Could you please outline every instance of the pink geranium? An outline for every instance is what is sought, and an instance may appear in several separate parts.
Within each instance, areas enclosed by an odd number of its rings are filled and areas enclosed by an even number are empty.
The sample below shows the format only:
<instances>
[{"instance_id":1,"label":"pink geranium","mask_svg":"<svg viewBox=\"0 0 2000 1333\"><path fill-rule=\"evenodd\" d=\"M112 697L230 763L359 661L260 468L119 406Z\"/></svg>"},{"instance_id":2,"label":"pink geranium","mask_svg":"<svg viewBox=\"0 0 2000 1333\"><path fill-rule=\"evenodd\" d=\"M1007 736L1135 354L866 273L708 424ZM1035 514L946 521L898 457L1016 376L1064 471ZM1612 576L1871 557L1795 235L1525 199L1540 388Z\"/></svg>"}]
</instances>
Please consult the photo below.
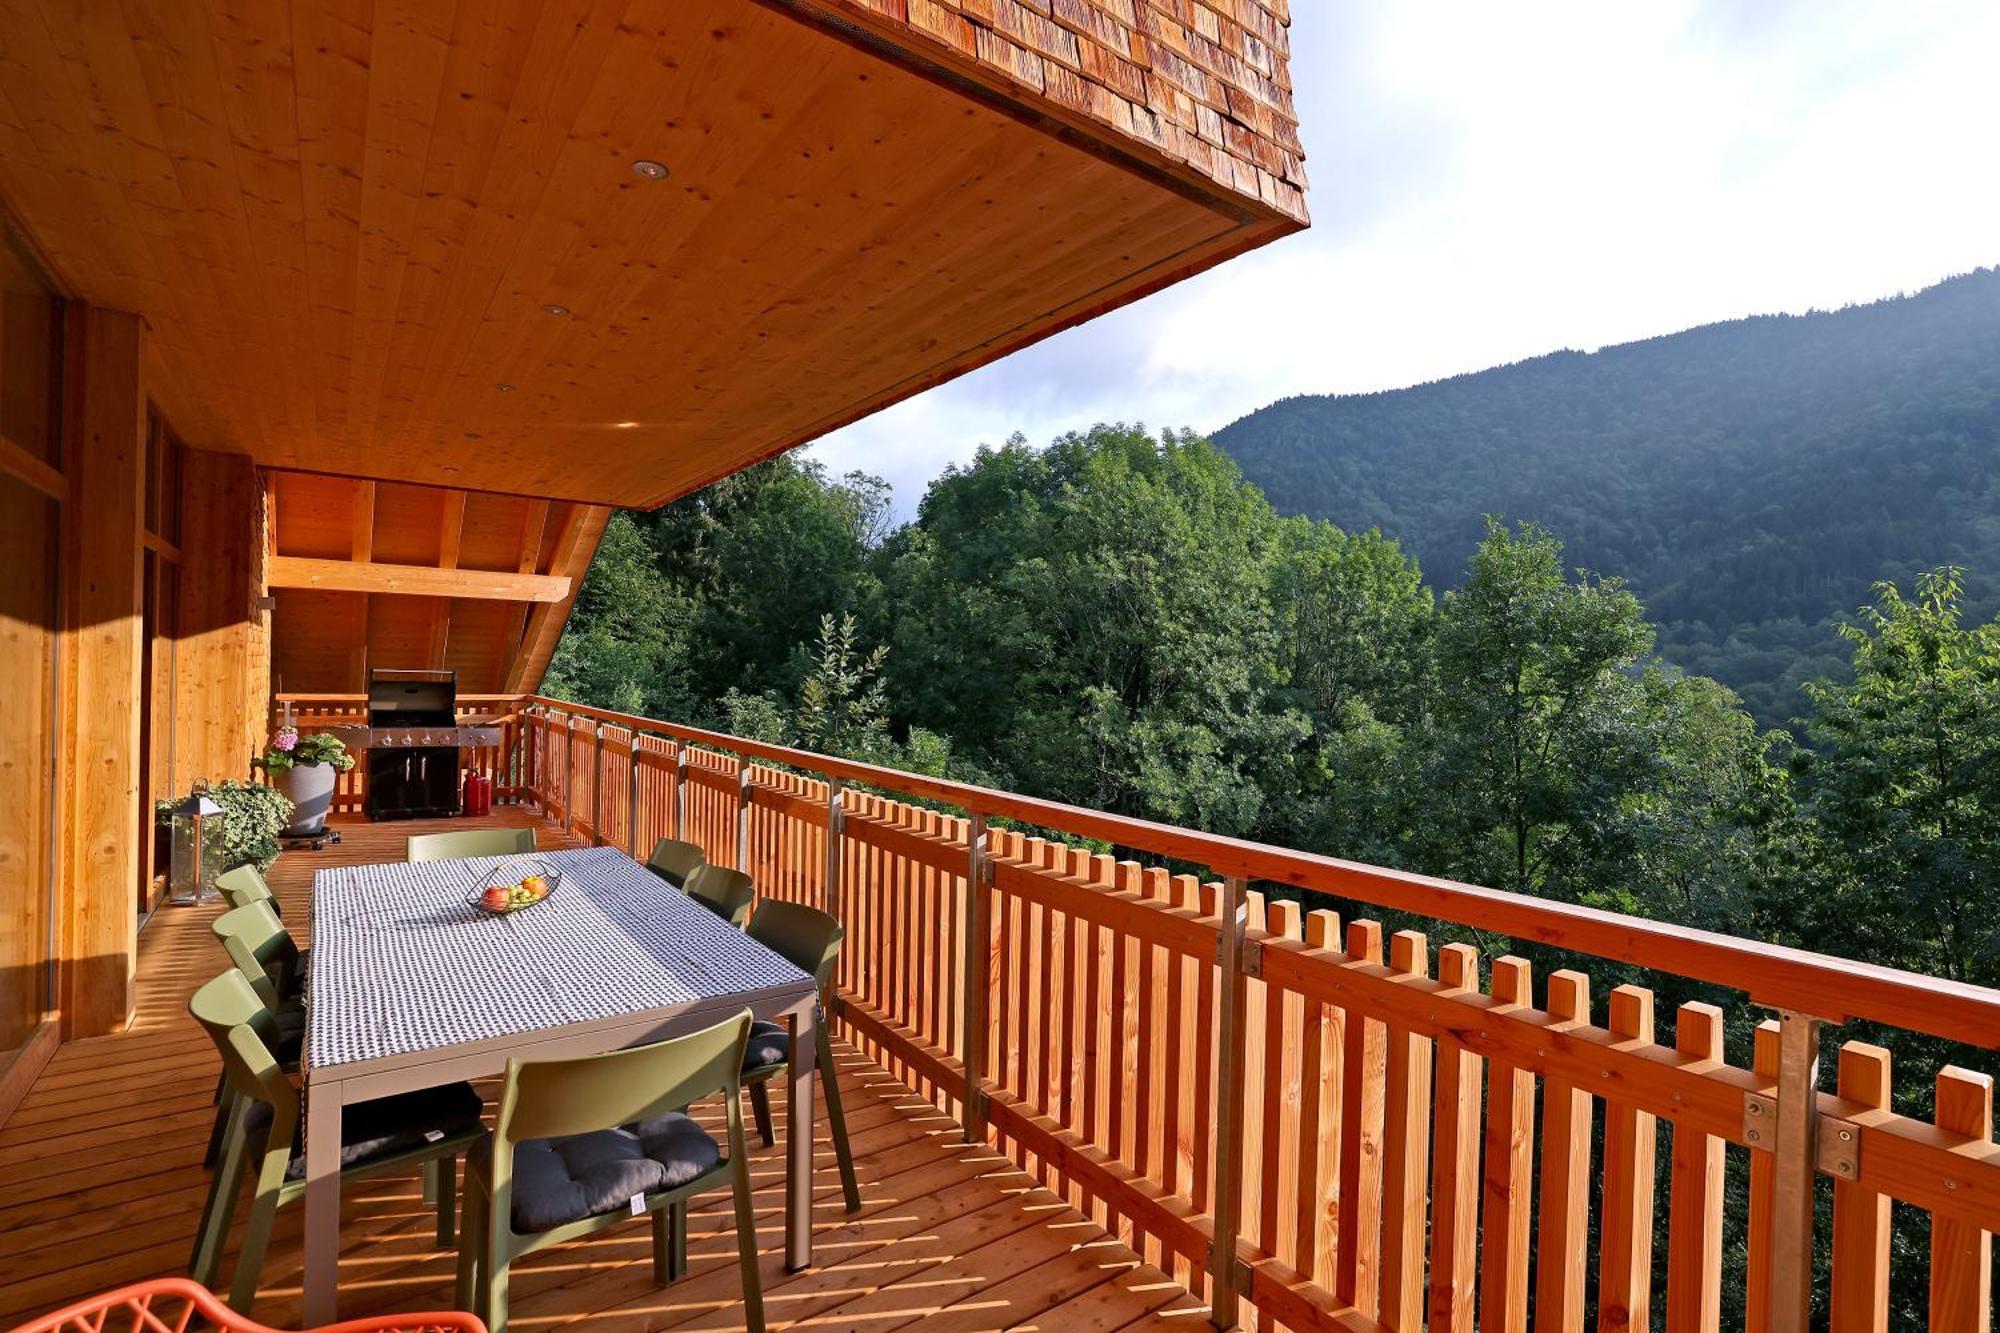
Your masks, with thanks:
<instances>
[{"instance_id":1,"label":"pink geranium","mask_svg":"<svg viewBox=\"0 0 2000 1333\"><path fill-rule=\"evenodd\" d=\"M273 749L283 752L291 752L299 742L299 734L295 728L286 727L280 729L276 734L272 742Z\"/></svg>"}]
</instances>

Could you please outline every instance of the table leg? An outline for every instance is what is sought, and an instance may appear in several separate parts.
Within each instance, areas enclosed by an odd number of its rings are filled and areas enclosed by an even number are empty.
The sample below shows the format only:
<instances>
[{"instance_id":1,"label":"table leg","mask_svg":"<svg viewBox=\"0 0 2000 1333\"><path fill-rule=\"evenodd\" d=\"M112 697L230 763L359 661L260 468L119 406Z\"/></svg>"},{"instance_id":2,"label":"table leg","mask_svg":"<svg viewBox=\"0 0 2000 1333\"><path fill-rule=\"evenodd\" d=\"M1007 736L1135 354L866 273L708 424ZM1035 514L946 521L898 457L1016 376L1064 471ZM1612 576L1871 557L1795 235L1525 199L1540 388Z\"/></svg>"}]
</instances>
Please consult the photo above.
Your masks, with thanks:
<instances>
[{"instance_id":1,"label":"table leg","mask_svg":"<svg viewBox=\"0 0 2000 1333\"><path fill-rule=\"evenodd\" d=\"M812 1207L815 1122L814 1103L814 1070L817 1048L816 1005L809 1005L792 1016L789 1065L790 1089L787 1101L787 1142L788 1164L786 1195L787 1271L800 1271L812 1263Z\"/></svg>"},{"instance_id":2,"label":"table leg","mask_svg":"<svg viewBox=\"0 0 2000 1333\"><path fill-rule=\"evenodd\" d=\"M340 1147L342 1140L341 1084L332 1081L307 1079L306 1185L303 1206L303 1322L310 1327L336 1321L340 1207Z\"/></svg>"}]
</instances>

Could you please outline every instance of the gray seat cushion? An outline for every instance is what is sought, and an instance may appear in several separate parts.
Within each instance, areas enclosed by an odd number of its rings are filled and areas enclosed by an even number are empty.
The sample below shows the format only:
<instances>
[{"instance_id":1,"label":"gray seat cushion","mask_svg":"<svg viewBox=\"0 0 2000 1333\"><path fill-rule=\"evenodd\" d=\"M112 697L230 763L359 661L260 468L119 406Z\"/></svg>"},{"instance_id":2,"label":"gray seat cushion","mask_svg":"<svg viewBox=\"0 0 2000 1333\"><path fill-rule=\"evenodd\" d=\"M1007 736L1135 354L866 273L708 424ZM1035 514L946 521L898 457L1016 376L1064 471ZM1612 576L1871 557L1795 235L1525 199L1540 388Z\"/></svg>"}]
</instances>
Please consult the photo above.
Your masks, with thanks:
<instances>
[{"instance_id":1,"label":"gray seat cushion","mask_svg":"<svg viewBox=\"0 0 2000 1333\"><path fill-rule=\"evenodd\" d=\"M688 1116L671 1112L626 1128L604 1130L552 1140L527 1140L515 1146L512 1221L516 1234L535 1234L582 1219L625 1210L632 1197L686 1186L722 1161L719 1145Z\"/></svg>"},{"instance_id":2,"label":"gray seat cushion","mask_svg":"<svg viewBox=\"0 0 2000 1333\"><path fill-rule=\"evenodd\" d=\"M342 1145L340 1159L342 1170L376 1161L480 1128L483 1102L470 1084L462 1082L348 1105L342 1111ZM272 1116L269 1104L253 1101L246 1114L245 1128L252 1154L262 1153ZM296 1136L287 1170L287 1179L303 1179L306 1167L302 1147Z\"/></svg>"},{"instance_id":3,"label":"gray seat cushion","mask_svg":"<svg viewBox=\"0 0 2000 1333\"><path fill-rule=\"evenodd\" d=\"M786 1062L789 1058L790 1038L787 1029L781 1024L762 1020L753 1022L746 1050L743 1068L747 1070Z\"/></svg>"}]
</instances>

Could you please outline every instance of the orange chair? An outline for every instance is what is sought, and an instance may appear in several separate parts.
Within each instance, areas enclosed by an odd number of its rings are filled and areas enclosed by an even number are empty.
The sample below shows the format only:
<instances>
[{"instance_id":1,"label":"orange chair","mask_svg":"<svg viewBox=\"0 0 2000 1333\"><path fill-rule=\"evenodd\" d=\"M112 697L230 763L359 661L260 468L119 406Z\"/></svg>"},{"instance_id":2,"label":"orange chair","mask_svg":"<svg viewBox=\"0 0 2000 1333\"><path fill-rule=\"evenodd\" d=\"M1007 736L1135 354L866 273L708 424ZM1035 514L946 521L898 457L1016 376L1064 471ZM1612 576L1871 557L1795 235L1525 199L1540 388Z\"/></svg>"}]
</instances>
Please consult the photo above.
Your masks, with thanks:
<instances>
[{"instance_id":1,"label":"orange chair","mask_svg":"<svg viewBox=\"0 0 2000 1333\"><path fill-rule=\"evenodd\" d=\"M268 1326L233 1312L208 1290L185 1278L162 1278L129 1285L77 1303L17 1327L11 1333L179 1333L202 1322L224 1333L279 1333ZM485 1325L477 1318L463 1313L443 1312L380 1316L322 1326L311 1333L486 1333Z\"/></svg>"}]
</instances>

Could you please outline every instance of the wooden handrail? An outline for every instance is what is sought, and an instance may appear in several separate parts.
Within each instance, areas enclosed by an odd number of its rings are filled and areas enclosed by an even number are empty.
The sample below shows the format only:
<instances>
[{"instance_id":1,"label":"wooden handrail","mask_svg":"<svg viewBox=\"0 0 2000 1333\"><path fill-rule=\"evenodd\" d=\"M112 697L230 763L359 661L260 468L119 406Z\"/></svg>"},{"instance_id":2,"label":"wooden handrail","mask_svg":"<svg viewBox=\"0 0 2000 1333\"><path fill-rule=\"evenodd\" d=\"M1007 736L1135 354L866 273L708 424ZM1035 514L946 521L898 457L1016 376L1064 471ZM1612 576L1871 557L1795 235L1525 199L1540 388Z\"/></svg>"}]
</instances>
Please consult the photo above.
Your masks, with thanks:
<instances>
[{"instance_id":1,"label":"wooden handrail","mask_svg":"<svg viewBox=\"0 0 2000 1333\"><path fill-rule=\"evenodd\" d=\"M2000 1049L2000 991L1737 937L1142 820L535 695L520 702L843 780L935 800L983 817L1015 820L1207 867L1219 874L1309 889L1743 991L1756 1003L1840 1022L1866 1019L1987 1049Z\"/></svg>"}]
</instances>

